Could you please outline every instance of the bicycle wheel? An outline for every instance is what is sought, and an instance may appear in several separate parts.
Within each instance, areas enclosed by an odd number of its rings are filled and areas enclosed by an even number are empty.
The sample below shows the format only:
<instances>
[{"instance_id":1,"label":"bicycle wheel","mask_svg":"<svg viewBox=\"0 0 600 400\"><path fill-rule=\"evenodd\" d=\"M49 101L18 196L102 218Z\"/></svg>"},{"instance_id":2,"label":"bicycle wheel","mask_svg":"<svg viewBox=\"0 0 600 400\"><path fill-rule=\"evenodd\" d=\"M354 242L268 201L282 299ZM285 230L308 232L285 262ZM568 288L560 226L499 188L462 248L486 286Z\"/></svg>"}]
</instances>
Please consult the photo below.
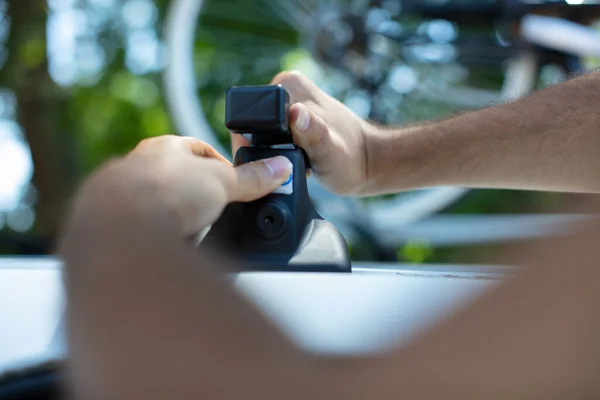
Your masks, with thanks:
<instances>
[{"instance_id":1,"label":"bicycle wheel","mask_svg":"<svg viewBox=\"0 0 600 400\"><path fill-rule=\"evenodd\" d=\"M293 0L244 2L222 1L174 0L169 10L166 27L166 37L170 52L170 62L165 74L165 93L180 134L199 137L224 154L229 154L227 132L222 124L225 89L229 86L239 84L266 84L281 69L297 69L305 73L325 91L343 102L359 115L383 124L395 125L429 119L503 101L504 63L516 54L499 36L493 24L463 27L450 20L438 19L430 20L403 11L401 1L379 1ZM462 188L442 188L428 189L363 201L334 196L310 178L309 191L320 213L339 227L350 242L357 233L351 226L358 224L377 236L375 227L380 219L396 220L398 229L435 213L459 200L468 191ZM515 87L528 88L532 82L521 82ZM530 80L537 79L537 70L532 70ZM524 68L517 68L522 80Z\"/></svg>"}]
</instances>

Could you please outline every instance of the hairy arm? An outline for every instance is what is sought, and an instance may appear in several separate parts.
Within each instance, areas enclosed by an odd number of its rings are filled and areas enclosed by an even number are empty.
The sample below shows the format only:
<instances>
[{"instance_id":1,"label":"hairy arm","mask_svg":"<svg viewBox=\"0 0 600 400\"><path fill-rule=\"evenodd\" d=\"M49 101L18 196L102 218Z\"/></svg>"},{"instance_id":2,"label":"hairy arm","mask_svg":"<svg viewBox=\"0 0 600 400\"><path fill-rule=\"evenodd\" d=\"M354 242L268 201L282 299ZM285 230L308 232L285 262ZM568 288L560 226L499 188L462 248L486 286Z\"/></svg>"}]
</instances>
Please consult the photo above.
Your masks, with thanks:
<instances>
[{"instance_id":1,"label":"hairy arm","mask_svg":"<svg viewBox=\"0 0 600 400\"><path fill-rule=\"evenodd\" d=\"M367 134L367 160L368 184L364 191L368 194L397 191L420 187L445 186L483 187L600 193L600 72L594 72L537 92L517 101L464 114L449 119L396 129L374 128Z\"/></svg>"}]
</instances>

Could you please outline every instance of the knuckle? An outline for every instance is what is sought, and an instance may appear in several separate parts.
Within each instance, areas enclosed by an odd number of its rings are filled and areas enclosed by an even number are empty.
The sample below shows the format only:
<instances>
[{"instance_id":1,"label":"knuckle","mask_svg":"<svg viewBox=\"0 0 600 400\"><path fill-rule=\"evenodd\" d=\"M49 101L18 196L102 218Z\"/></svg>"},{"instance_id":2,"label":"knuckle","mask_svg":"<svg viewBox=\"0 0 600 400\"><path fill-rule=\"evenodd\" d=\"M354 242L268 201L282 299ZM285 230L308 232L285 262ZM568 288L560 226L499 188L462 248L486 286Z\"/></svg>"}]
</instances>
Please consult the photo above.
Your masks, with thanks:
<instances>
[{"instance_id":1,"label":"knuckle","mask_svg":"<svg viewBox=\"0 0 600 400\"><path fill-rule=\"evenodd\" d=\"M156 142L157 138L145 138L138 142L138 143L130 152L130 154L134 154L143 153L149 151L150 151L156 148L157 144Z\"/></svg>"},{"instance_id":2,"label":"knuckle","mask_svg":"<svg viewBox=\"0 0 600 400\"><path fill-rule=\"evenodd\" d=\"M152 144L156 139L157 138L144 138L138 143L137 147L145 147Z\"/></svg>"},{"instance_id":3,"label":"knuckle","mask_svg":"<svg viewBox=\"0 0 600 400\"><path fill-rule=\"evenodd\" d=\"M298 89L304 86L305 80L306 79L303 74L297 71L283 71L276 75L273 80L272 83L277 85L278 84L289 90L290 89Z\"/></svg>"},{"instance_id":4,"label":"knuckle","mask_svg":"<svg viewBox=\"0 0 600 400\"><path fill-rule=\"evenodd\" d=\"M264 181L261 177L267 172L263 170L267 167L262 163L254 163L253 167L250 170L249 189L253 192L261 191L264 186Z\"/></svg>"},{"instance_id":5,"label":"knuckle","mask_svg":"<svg viewBox=\"0 0 600 400\"><path fill-rule=\"evenodd\" d=\"M144 147L160 145L166 144L178 139L179 137L175 135L160 135L162 136L151 137L142 139L139 143L138 146L140 147Z\"/></svg>"},{"instance_id":6,"label":"knuckle","mask_svg":"<svg viewBox=\"0 0 600 400\"><path fill-rule=\"evenodd\" d=\"M317 116L313 120L317 126L316 130L317 134L313 136L310 145L314 147L324 144L326 140L329 135L329 129L327 123L323 120Z\"/></svg>"},{"instance_id":7,"label":"knuckle","mask_svg":"<svg viewBox=\"0 0 600 400\"><path fill-rule=\"evenodd\" d=\"M226 197L236 199L239 189L241 185L239 181L239 176L233 171L228 168L220 170L223 172L219 175L221 186L225 193Z\"/></svg>"}]
</instances>

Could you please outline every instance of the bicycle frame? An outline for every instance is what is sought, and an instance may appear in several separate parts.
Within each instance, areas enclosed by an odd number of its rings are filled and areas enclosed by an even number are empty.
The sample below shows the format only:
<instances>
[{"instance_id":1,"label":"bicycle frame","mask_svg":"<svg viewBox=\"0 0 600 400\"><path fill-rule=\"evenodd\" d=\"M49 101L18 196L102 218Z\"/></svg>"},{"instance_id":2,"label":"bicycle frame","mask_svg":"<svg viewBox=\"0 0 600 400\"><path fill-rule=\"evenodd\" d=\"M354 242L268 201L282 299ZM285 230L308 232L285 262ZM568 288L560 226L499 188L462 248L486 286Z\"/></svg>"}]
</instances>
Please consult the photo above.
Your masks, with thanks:
<instances>
[{"instance_id":1,"label":"bicycle frame","mask_svg":"<svg viewBox=\"0 0 600 400\"><path fill-rule=\"evenodd\" d=\"M549 49L577 55L598 53L600 44L600 34L589 28L564 19L526 14L522 11L543 11L551 7L561 10L571 10L571 14L581 19L585 14L580 7L576 13L570 5L564 6L564 2L551 1L543 4L529 4L521 2L509 10L519 10L519 14L504 12L499 17L511 16L512 20L519 21L521 28L517 50L511 50L516 56L509 59L503 88L496 98L498 102L514 100L532 91L535 86L539 72L539 58L535 51L536 46L543 45ZM165 33L167 45L170 50L170 59L164 77L165 93L178 130L182 135L194 136L210 144L223 154L230 154L220 143L204 117L201 104L195 91L196 86L193 69L193 47L195 27L204 4L202 0L174 0L171 5L166 18ZM399 233L406 227L431 215L455 202L467 193L467 188L439 188L414 192L408 199L400 197L392 200L379 200L366 205L355 199L337 197L326 190L312 177L309 181L309 190L319 212L338 227L350 243L358 235L352 224L357 220L375 242L382 239L374 228L377 220L385 219L397 221L396 228ZM430 17L443 17L462 22L473 3L468 6L450 8L446 7L428 8L422 6L419 12ZM478 11L486 16L483 20L499 19L497 13L503 3L480 4ZM548 27L560 27L559 31L580 38L576 47L571 40L560 42L556 40L555 29L549 32ZM416 9L417 2L403 4ZM587 7L587 16L591 8Z\"/></svg>"}]
</instances>

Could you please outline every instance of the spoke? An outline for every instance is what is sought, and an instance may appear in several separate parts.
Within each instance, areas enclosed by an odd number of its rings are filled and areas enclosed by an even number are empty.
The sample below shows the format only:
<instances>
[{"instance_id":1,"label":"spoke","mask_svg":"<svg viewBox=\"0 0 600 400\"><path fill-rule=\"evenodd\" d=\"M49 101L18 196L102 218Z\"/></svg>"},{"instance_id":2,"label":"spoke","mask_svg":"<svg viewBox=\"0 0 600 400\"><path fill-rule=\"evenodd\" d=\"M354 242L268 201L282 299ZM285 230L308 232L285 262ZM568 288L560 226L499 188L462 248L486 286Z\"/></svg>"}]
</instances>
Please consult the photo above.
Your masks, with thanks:
<instances>
[{"instance_id":1,"label":"spoke","mask_svg":"<svg viewBox=\"0 0 600 400\"><path fill-rule=\"evenodd\" d=\"M267 4L264 4L252 2L241 2L236 5L236 12L232 12L231 8L228 3L223 4L215 0L211 0L203 14L202 18L213 17L211 16L225 17L231 20L249 21L261 23L264 23L265 19L265 12L268 12L269 8Z\"/></svg>"},{"instance_id":2,"label":"spoke","mask_svg":"<svg viewBox=\"0 0 600 400\"><path fill-rule=\"evenodd\" d=\"M298 32L302 32L310 29L314 24L310 17L311 17L310 9L305 9L302 3L302 0L281 0L274 2L271 0L265 0L265 4L268 4L271 10L281 18L281 20L287 23L291 27Z\"/></svg>"}]
</instances>

